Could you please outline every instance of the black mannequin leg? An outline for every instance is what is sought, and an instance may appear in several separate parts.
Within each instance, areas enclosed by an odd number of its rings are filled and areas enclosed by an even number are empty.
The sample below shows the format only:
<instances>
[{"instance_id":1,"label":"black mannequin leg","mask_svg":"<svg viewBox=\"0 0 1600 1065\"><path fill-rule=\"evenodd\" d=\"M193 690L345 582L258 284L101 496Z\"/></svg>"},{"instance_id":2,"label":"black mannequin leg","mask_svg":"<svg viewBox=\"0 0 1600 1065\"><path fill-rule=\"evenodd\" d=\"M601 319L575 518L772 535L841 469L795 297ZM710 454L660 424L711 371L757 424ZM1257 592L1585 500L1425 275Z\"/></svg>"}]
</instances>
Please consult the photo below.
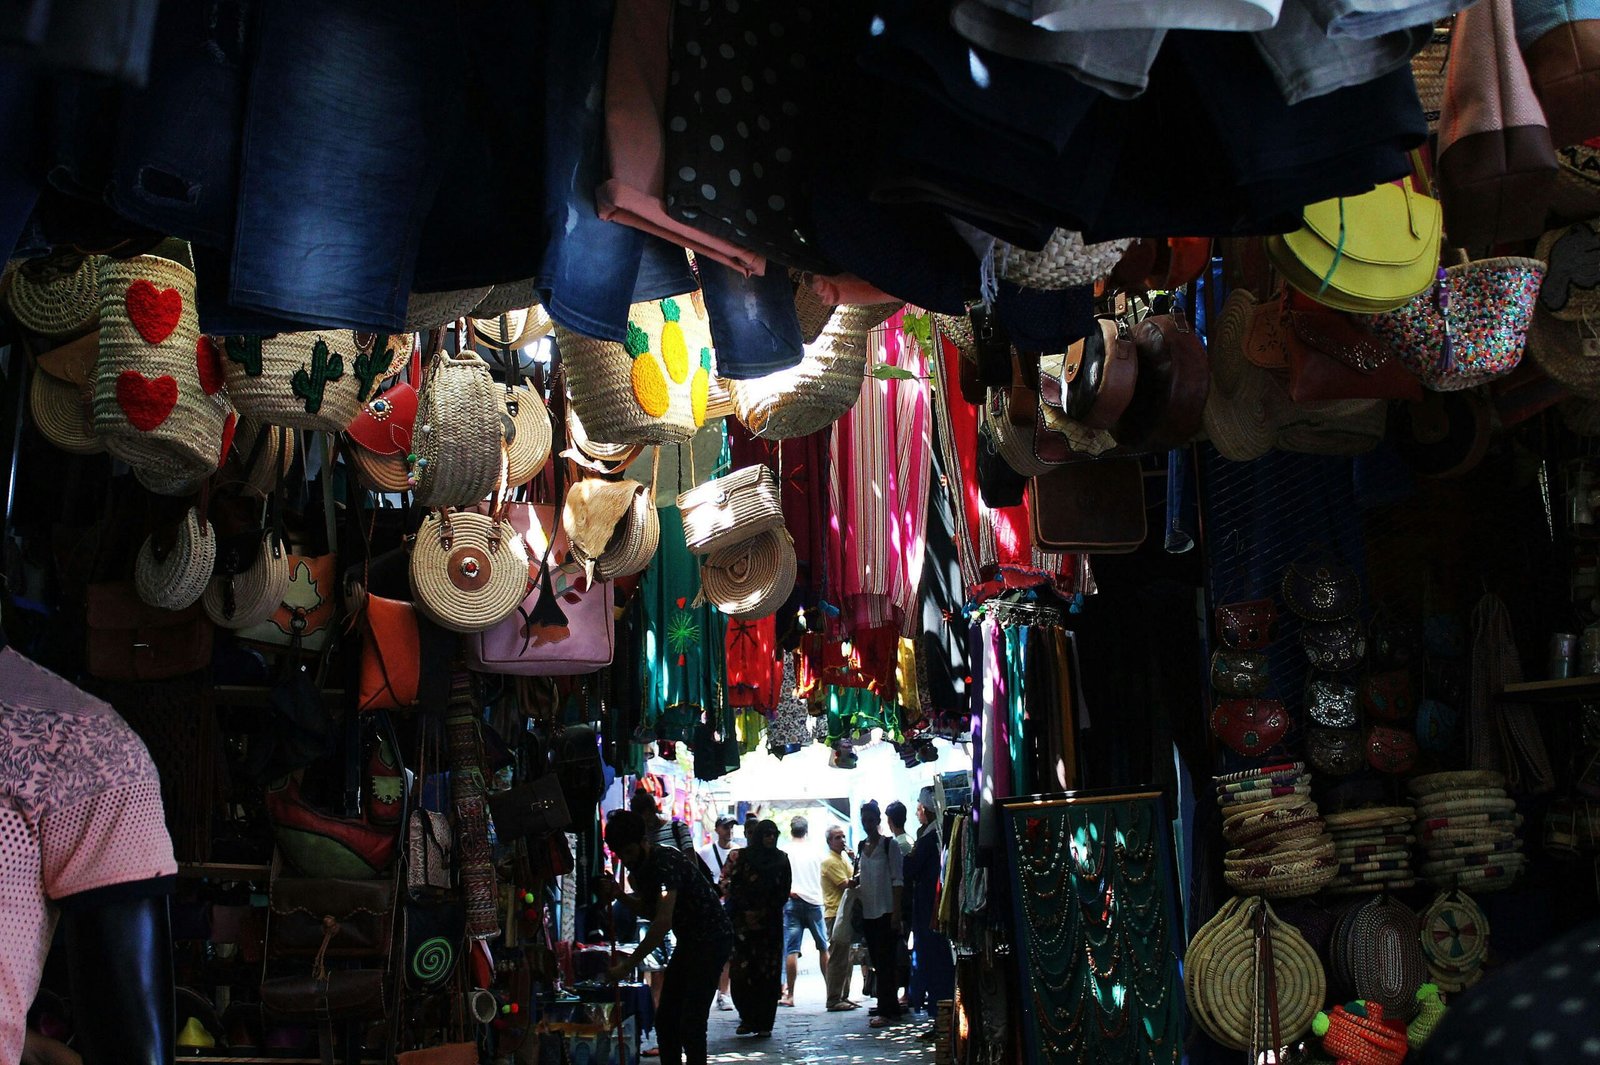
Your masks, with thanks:
<instances>
[{"instance_id":1,"label":"black mannequin leg","mask_svg":"<svg viewBox=\"0 0 1600 1065\"><path fill-rule=\"evenodd\" d=\"M62 921L74 1001L78 1043L86 1065L171 1065L174 1059L174 981L168 898L163 896L109 902L103 905L63 906Z\"/></svg>"}]
</instances>

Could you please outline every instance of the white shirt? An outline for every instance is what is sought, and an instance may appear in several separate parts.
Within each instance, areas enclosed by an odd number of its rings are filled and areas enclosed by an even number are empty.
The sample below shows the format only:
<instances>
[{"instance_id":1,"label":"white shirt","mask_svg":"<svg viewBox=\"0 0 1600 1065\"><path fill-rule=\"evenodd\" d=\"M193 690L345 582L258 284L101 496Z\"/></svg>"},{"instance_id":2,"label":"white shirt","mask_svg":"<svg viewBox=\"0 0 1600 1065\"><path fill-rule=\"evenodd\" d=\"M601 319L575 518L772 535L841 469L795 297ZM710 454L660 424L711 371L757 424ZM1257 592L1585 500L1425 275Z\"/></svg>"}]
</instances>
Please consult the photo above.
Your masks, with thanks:
<instances>
[{"instance_id":1,"label":"white shirt","mask_svg":"<svg viewBox=\"0 0 1600 1065\"><path fill-rule=\"evenodd\" d=\"M862 904L864 919L873 919L894 913L894 888L902 886L903 855L900 847L892 836L880 836L875 846L870 849L865 846L858 848L860 885L856 893Z\"/></svg>"},{"instance_id":2,"label":"white shirt","mask_svg":"<svg viewBox=\"0 0 1600 1065\"><path fill-rule=\"evenodd\" d=\"M714 839L704 847L700 848L697 853L712 874L713 878L720 881L721 873L729 855L735 848L731 846L723 847Z\"/></svg>"},{"instance_id":3,"label":"white shirt","mask_svg":"<svg viewBox=\"0 0 1600 1065\"><path fill-rule=\"evenodd\" d=\"M789 856L791 868L791 893L806 903L820 907L823 903L820 868L823 855L822 850L814 844L809 836L799 841L790 836L785 851Z\"/></svg>"}]
</instances>

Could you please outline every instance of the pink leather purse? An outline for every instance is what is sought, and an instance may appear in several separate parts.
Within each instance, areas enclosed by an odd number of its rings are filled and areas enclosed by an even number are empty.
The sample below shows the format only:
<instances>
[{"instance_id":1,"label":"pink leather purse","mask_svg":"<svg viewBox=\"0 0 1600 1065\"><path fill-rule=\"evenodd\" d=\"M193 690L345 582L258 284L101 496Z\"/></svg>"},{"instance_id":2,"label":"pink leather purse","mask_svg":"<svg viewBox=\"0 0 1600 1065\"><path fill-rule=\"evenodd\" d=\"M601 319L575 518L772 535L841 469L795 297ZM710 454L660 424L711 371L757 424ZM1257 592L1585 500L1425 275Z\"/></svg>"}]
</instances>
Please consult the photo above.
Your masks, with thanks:
<instances>
[{"instance_id":1,"label":"pink leather purse","mask_svg":"<svg viewBox=\"0 0 1600 1065\"><path fill-rule=\"evenodd\" d=\"M509 504L505 517L525 542L535 585L516 613L493 629L464 636L463 641L468 667L479 672L534 676L586 674L611 664L614 651L613 583L607 580L585 585L583 567L572 557L565 531L553 506L518 502ZM565 628L529 624L547 587L567 619ZM548 555L548 582L538 568L547 561L546 547L553 530L555 538Z\"/></svg>"}]
</instances>

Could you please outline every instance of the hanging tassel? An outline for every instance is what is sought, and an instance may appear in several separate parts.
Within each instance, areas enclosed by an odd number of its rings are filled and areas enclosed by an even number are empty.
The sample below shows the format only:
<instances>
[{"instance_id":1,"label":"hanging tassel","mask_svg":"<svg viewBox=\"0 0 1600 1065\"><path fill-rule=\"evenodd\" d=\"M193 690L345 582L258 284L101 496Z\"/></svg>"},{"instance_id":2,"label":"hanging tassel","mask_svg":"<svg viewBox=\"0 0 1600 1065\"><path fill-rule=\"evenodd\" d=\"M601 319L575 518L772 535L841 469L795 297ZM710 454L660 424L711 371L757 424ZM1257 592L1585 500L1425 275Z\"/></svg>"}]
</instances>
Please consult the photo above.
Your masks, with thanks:
<instances>
[{"instance_id":1,"label":"hanging tassel","mask_svg":"<svg viewBox=\"0 0 1600 1065\"><path fill-rule=\"evenodd\" d=\"M523 634L530 640L545 643L559 642L570 636L569 619L561 607L554 592L550 576L550 568L547 564L542 569L539 582L539 594L532 610L528 612Z\"/></svg>"}]
</instances>

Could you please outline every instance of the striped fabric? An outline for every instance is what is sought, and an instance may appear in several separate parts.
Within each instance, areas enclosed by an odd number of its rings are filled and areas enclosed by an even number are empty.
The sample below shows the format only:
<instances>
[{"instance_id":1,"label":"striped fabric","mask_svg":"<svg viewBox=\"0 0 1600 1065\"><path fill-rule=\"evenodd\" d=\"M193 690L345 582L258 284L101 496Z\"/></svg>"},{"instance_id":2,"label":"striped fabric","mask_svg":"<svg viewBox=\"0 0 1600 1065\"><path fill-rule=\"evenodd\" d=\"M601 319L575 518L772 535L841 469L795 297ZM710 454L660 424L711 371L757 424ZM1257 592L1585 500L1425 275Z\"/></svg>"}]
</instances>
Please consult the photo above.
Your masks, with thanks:
<instances>
[{"instance_id":1,"label":"striped fabric","mask_svg":"<svg viewBox=\"0 0 1600 1065\"><path fill-rule=\"evenodd\" d=\"M870 333L869 373L856 406L835 424L831 448L831 495L828 600L840 607L845 627L851 632L891 625L907 635L915 635L921 622L917 606L923 567L932 453L932 421L927 363L918 346L902 334L903 309ZM915 375L910 379L878 380L871 376L870 366L894 366Z\"/></svg>"}]
</instances>

